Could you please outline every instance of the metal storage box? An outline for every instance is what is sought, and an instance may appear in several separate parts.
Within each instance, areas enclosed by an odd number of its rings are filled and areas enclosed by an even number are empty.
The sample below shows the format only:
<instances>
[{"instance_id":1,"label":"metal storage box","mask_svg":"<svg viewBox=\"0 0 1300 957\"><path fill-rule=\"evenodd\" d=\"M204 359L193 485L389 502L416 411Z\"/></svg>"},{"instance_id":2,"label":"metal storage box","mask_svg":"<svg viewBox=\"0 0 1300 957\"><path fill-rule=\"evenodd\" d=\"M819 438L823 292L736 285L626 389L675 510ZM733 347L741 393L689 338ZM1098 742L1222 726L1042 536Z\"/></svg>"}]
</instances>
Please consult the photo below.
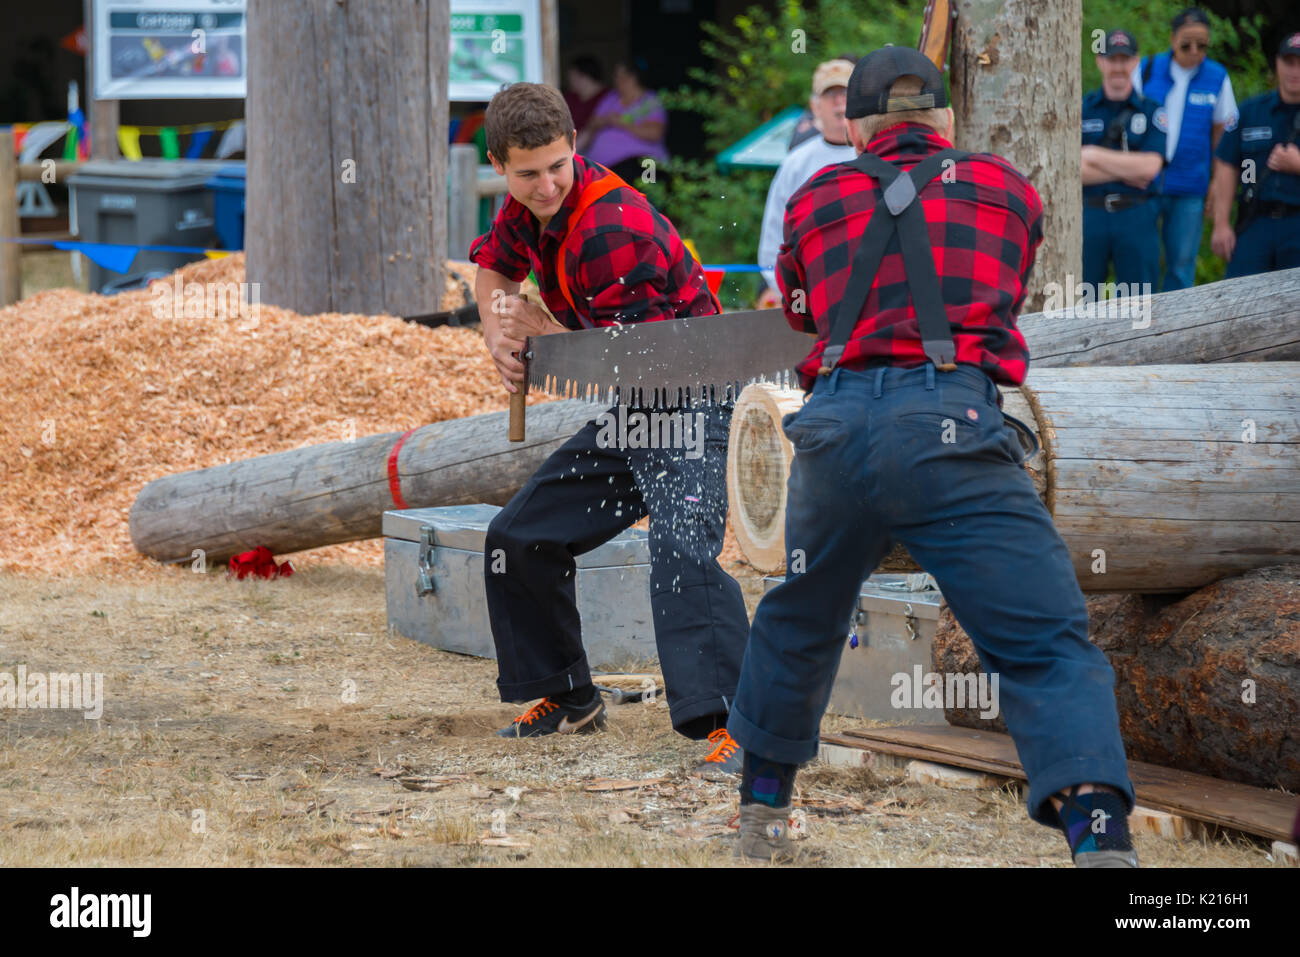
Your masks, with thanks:
<instances>
[{"instance_id":1,"label":"metal storage box","mask_svg":"<svg viewBox=\"0 0 1300 957\"><path fill-rule=\"evenodd\" d=\"M484 657L496 657L487 611L483 572L483 551L487 527L500 507L477 505L386 511L383 516L387 617L389 629L444 650ZM650 571L647 533L631 528L609 542L576 558L576 593L583 639L591 667L613 669L633 666L656 656L649 592Z\"/></svg>"},{"instance_id":2,"label":"metal storage box","mask_svg":"<svg viewBox=\"0 0 1300 957\"><path fill-rule=\"evenodd\" d=\"M86 242L168 246L211 247L215 240L212 192L206 182L227 164L218 161L145 159L141 160L95 160L84 163L68 180L74 232ZM131 264L130 276L150 272L168 273L191 261L202 259L204 254L141 250ZM91 291L98 291L122 277L91 262L89 277Z\"/></svg>"},{"instance_id":3,"label":"metal storage box","mask_svg":"<svg viewBox=\"0 0 1300 957\"><path fill-rule=\"evenodd\" d=\"M852 622L846 622L841 660L828 705L828 713L900 724L946 724L943 708L924 708L911 699L910 690L933 669L932 648L942 596L938 590L916 590L926 575L876 574L863 583ZM896 708L893 702L899 674L908 681L910 707ZM765 578L765 591L784 581L783 577Z\"/></svg>"}]
</instances>

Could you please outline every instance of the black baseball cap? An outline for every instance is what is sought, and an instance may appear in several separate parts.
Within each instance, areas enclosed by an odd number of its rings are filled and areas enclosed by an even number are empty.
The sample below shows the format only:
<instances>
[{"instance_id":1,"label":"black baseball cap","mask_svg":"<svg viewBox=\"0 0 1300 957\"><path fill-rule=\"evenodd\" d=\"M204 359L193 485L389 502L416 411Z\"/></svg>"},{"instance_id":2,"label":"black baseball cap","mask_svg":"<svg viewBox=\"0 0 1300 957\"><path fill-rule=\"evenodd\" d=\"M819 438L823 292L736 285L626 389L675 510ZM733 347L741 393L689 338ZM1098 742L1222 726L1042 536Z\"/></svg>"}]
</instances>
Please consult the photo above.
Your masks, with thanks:
<instances>
[{"instance_id":1,"label":"black baseball cap","mask_svg":"<svg viewBox=\"0 0 1300 957\"><path fill-rule=\"evenodd\" d=\"M1138 43L1134 36L1127 31L1120 29L1107 32L1101 56L1123 55L1136 55L1138 50Z\"/></svg>"},{"instance_id":2,"label":"black baseball cap","mask_svg":"<svg viewBox=\"0 0 1300 957\"><path fill-rule=\"evenodd\" d=\"M1300 56L1300 31L1285 36L1280 44L1277 56L1295 55Z\"/></svg>"},{"instance_id":3,"label":"black baseball cap","mask_svg":"<svg viewBox=\"0 0 1300 957\"><path fill-rule=\"evenodd\" d=\"M853 70L848 83L845 116L849 119L893 112L947 107L947 99L940 70L923 54L914 48L889 46L875 51L858 61ZM922 89L918 95L889 97L890 87L903 76L916 76L922 80Z\"/></svg>"}]
</instances>

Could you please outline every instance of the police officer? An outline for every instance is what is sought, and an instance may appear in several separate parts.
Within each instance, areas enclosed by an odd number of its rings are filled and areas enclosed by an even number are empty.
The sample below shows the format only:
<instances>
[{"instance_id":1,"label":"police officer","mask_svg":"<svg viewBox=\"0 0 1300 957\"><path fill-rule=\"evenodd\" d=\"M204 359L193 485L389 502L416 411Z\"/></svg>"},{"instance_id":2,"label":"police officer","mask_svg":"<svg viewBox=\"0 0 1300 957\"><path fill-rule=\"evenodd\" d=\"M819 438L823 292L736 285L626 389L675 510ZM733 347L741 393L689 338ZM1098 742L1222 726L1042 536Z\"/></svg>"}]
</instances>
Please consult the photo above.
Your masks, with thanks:
<instances>
[{"instance_id":1,"label":"police officer","mask_svg":"<svg viewBox=\"0 0 1300 957\"><path fill-rule=\"evenodd\" d=\"M1300 43L1300 31L1284 37L1275 60L1278 88L1243 102L1237 124L1226 129L1216 151L1212 198L1215 224L1211 242L1214 253L1229 262L1226 275L1232 277L1300 266ZM1234 193L1238 192L1238 210L1235 230L1228 222Z\"/></svg>"},{"instance_id":2,"label":"police officer","mask_svg":"<svg viewBox=\"0 0 1300 957\"><path fill-rule=\"evenodd\" d=\"M1096 61L1103 80L1101 88L1088 93L1083 99L1082 122L1083 242L1083 279L1095 287L1105 282L1109 263L1113 263L1118 284L1150 284L1153 289L1159 278L1160 249L1156 225L1158 213L1151 184L1165 166L1167 120L1163 107L1136 92L1130 76L1136 63L1137 41L1125 30L1111 30Z\"/></svg>"}]
</instances>

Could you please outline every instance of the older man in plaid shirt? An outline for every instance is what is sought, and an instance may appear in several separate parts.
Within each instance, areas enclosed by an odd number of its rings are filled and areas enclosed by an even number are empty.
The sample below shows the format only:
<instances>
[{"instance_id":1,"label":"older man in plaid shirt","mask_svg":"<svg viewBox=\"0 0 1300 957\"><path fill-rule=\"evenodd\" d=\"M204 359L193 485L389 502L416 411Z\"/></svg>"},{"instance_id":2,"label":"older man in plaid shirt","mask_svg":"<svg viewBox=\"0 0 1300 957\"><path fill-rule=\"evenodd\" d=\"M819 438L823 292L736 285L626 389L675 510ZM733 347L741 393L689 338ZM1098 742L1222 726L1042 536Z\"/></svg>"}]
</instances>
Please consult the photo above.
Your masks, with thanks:
<instances>
[{"instance_id":1,"label":"older man in plaid shirt","mask_svg":"<svg viewBox=\"0 0 1300 957\"><path fill-rule=\"evenodd\" d=\"M858 159L822 170L791 197L777 270L791 324L818 337L800 372L812 397L783 423L794 448L786 516L787 580L763 598L754 620L729 729L744 749L739 854L766 859L789 856L787 820L796 767L816 755L819 731L860 584L897 541L934 576L955 616L972 638L985 672L1000 675L1000 704L1030 782L1029 815L1038 822L1062 828L1078 866L1137 866L1125 822L1134 800L1119 733L1111 667L1088 639L1086 607L1067 550L1022 466L1024 450L1001 408L997 384L1019 385L1026 376L1029 352L1015 325L1041 235L1042 202L1026 178L1000 157L954 151L942 78L932 63L916 50L890 46L858 62L850 79L846 113Z\"/></svg>"}]
</instances>

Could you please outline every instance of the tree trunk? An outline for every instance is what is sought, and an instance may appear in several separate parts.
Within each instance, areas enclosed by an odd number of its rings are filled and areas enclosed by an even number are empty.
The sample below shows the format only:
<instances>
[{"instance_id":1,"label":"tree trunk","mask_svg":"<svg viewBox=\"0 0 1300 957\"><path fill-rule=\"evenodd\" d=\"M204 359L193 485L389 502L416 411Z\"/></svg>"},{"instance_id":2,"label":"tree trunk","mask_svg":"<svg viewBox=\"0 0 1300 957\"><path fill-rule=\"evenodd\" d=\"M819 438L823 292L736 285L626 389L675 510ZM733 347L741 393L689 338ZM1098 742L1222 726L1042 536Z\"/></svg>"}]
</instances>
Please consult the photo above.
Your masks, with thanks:
<instances>
[{"instance_id":1,"label":"tree trunk","mask_svg":"<svg viewBox=\"0 0 1300 957\"><path fill-rule=\"evenodd\" d=\"M1234 364L1052 369L1032 375L1031 385L1004 392L1005 411L1035 430L1043 449L1025 464L1071 553L1077 577L1085 591L1186 591L1256 567L1294 560L1300 555L1300 444L1293 431L1294 410L1300 406L1300 363ZM784 530L784 504L772 487L786 482L780 433L763 434L763 419L752 415L748 389L735 409L731 455L744 462L768 453L774 464L765 470L750 466L748 485L729 480L728 493L737 528L750 512L767 516L779 499L782 514L769 518L766 526ZM887 570L906 568L895 553Z\"/></svg>"},{"instance_id":2,"label":"tree trunk","mask_svg":"<svg viewBox=\"0 0 1300 957\"><path fill-rule=\"evenodd\" d=\"M447 166L449 6L437 0L353 0L250 0L248 15L248 193L246 274L249 282L259 283L261 300L308 315L325 312L410 315L436 311L442 295L447 235Z\"/></svg>"},{"instance_id":3,"label":"tree trunk","mask_svg":"<svg viewBox=\"0 0 1300 957\"><path fill-rule=\"evenodd\" d=\"M413 431L404 440L398 432L278 453L153 480L142 489L130 511L131 538L139 552L164 562L191 561L199 549L208 563L219 563L239 552L264 545L278 554L380 536L384 510L480 503L504 505L554 450L603 409L581 401L554 401L530 407L527 442L508 443L504 411L427 425ZM404 506L395 502L393 475Z\"/></svg>"},{"instance_id":4,"label":"tree trunk","mask_svg":"<svg viewBox=\"0 0 1300 957\"><path fill-rule=\"evenodd\" d=\"M956 0L957 16L951 54L951 89L956 128L955 145L964 150L992 152L1006 158L1030 179L1044 202L1044 241L1038 252L1026 308L1040 309L1043 285L1048 282L1065 283L1081 276L1082 220L1080 137L1082 5L1076 0Z\"/></svg>"}]
</instances>

